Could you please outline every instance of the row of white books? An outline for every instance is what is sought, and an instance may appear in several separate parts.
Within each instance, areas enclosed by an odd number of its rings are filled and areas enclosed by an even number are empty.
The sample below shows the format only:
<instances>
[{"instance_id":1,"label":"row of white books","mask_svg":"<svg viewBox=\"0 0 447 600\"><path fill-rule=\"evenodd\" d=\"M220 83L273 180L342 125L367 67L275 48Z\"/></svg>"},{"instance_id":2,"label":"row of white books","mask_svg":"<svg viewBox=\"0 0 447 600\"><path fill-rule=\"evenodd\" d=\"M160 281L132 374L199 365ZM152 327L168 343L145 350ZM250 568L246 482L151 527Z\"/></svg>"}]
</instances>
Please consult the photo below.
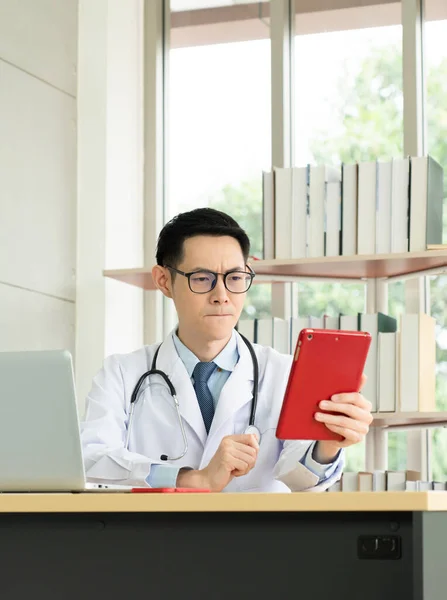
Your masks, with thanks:
<instances>
[{"instance_id":1,"label":"row of white books","mask_svg":"<svg viewBox=\"0 0 447 600\"><path fill-rule=\"evenodd\" d=\"M365 369L367 381L361 393L372 403L372 411L381 413L435 411L435 378L436 368L435 319L423 313L401 315L398 328L397 320L383 313L361 314L356 315L341 315L337 317L301 317L284 320L275 317L262 319L242 320L238 323L238 331L252 342L271 347L284 354L294 354L299 332L305 328L343 330L357 330L369 332L372 338Z\"/></svg>"},{"instance_id":2,"label":"row of white books","mask_svg":"<svg viewBox=\"0 0 447 600\"><path fill-rule=\"evenodd\" d=\"M309 257L367 255L426 250L427 245L442 244L443 202L444 195L442 167L430 156L397 158L387 162L373 161L342 165L340 169L324 165L284 168L275 168L263 174L263 213L264 259L296 259Z\"/></svg>"},{"instance_id":3,"label":"row of white books","mask_svg":"<svg viewBox=\"0 0 447 600\"><path fill-rule=\"evenodd\" d=\"M447 482L431 481L423 481L419 472L410 470L402 471L378 471L369 472L343 472L341 479L327 490L329 492L335 492L339 491L343 492L392 491L431 491L429 490L443 491L447 491Z\"/></svg>"}]
</instances>

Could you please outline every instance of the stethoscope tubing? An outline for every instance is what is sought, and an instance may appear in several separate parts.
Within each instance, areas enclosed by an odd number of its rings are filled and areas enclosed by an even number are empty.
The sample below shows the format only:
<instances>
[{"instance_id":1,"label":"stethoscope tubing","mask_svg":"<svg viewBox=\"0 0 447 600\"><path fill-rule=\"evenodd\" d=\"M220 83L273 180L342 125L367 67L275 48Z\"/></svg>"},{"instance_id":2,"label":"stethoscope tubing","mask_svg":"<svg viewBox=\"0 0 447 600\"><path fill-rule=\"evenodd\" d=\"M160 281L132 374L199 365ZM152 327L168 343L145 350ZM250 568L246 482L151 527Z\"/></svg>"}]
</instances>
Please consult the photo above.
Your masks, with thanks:
<instances>
[{"instance_id":1,"label":"stethoscope tubing","mask_svg":"<svg viewBox=\"0 0 447 600\"><path fill-rule=\"evenodd\" d=\"M184 447L182 453L177 457L169 457L164 454L160 456L160 460L165 461L174 461L179 460L185 456L188 450L188 442L182 418L180 412L179 404L175 388L166 373L156 368L157 359L161 345L160 343L155 353L152 362L151 369L142 374L134 388L131 396L126 438L125 445L125 449L129 448L130 439L133 423L135 406L139 397L139 392L142 385L145 380L152 375L160 375L167 385L174 402L178 420L180 425ZM257 405L259 381L259 366L255 351L252 345L246 337L241 334L239 334L245 343L250 353L253 364L253 393L248 430L251 429L258 431L255 425L255 421Z\"/></svg>"}]
</instances>

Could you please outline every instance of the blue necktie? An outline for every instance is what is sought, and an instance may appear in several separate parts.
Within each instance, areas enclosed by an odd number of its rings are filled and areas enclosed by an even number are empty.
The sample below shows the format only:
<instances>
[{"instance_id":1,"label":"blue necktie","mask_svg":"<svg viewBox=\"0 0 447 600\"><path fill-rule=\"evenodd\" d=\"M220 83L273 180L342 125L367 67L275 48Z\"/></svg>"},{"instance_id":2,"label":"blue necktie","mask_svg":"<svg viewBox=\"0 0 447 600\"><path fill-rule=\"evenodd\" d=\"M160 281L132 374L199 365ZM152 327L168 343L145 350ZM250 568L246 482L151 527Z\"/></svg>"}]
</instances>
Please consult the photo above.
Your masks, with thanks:
<instances>
[{"instance_id":1,"label":"blue necktie","mask_svg":"<svg viewBox=\"0 0 447 600\"><path fill-rule=\"evenodd\" d=\"M207 433L209 432L214 414L214 407L213 398L207 384L208 380L216 366L214 362L200 362L196 364L193 372L194 382L194 387L203 418Z\"/></svg>"}]
</instances>

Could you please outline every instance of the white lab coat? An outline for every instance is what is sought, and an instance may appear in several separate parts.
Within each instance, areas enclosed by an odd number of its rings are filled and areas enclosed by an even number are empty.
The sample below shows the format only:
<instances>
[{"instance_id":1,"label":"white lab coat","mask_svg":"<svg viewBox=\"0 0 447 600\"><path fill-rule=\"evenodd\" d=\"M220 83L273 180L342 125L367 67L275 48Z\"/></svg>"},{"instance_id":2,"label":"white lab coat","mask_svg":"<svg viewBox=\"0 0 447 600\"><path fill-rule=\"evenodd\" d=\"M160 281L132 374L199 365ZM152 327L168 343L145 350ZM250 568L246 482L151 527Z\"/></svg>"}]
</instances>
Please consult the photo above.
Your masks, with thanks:
<instances>
[{"instance_id":1,"label":"white lab coat","mask_svg":"<svg viewBox=\"0 0 447 600\"><path fill-rule=\"evenodd\" d=\"M135 384L143 373L151 368L153 355L158 345L151 345L125 355L113 355L105 360L103 367L93 380L93 385L87 400L85 420L81 425L81 432L86 472L89 481L139 485L144 485L152 464L164 464L159 455L179 456L183 449L183 441L173 401L161 376L153 375L143 385L136 405L128 451L125 447L130 400ZM255 423L261 433L260 449L255 467L247 475L233 479L223 491L262 491L266 492L323 491L340 478L344 459L339 459L337 467L330 478L318 484L319 478L299 462L312 442L306 441L281 441L276 438L275 433L291 363L291 357L280 354L272 349L254 344L259 366L259 392ZM199 470L208 465L224 436L243 433L249 422L253 383L253 367L250 354L241 337L237 334L239 361L222 390L208 436L205 429L201 413L190 378L183 363L179 357L171 333L161 346L157 360L157 368L166 373L176 389L189 446L185 458L171 463L177 467L186 466Z\"/></svg>"}]
</instances>

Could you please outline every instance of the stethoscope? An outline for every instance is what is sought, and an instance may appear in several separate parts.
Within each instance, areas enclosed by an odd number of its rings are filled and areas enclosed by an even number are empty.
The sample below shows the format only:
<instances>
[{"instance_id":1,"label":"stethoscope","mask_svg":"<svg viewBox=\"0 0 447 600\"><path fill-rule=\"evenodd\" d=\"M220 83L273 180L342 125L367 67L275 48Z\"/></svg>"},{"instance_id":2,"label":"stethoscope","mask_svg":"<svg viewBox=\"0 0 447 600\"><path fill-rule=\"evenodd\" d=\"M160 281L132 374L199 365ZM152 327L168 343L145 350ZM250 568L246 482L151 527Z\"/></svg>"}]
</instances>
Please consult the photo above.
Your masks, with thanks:
<instances>
[{"instance_id":1,"label":"stethoscope","mask_svg":"<svg viewBox=\"0 0 447 600\"><path fill-rule=\"evenodd\" d=\"M188 450L188 441L185 431L175 388L166 373L156 368L156 363L161 344L155 352L150 370L144 373L138 381L132 393L130 401L130 410L125 447L128 450L133 421L134 409L139 396L140 389L145 379L152 375L160 375L167 385L174 402L178 421L181 431L184 446L183 451L178 457L170 457L165 454L160 455L160 460L165 461L174 461L179 460L185 456ZM239 334L245 343L250 353L253 364L254 377L252 402L248 427L244 431L245 434L251 434L255 435L259 444L261 437L260 431L255 425L255 420L258 396L259 376L259 367L256 355L253 346L243 335Z\"/></svg>"}]
</instances>

